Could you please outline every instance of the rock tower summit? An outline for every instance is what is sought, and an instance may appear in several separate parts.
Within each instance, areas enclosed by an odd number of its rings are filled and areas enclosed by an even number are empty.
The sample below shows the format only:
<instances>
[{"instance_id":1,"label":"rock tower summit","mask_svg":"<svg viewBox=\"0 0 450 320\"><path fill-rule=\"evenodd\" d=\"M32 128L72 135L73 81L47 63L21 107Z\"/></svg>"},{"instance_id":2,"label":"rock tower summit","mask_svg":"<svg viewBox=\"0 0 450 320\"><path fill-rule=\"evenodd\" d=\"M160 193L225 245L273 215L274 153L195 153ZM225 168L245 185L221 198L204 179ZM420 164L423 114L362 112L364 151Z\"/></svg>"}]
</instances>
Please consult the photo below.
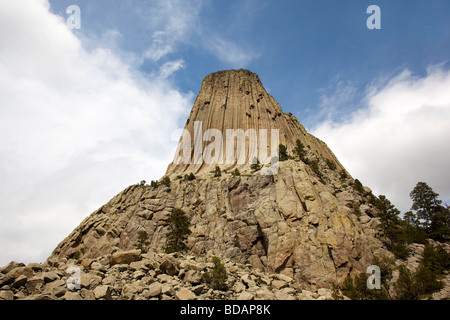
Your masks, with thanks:
<instances>
[{"instance_id":1,"label":"rock tower summit","mask_svg":"<svg viewBox=\"0 0 450 320\"><path fill-rule=\"evenodd\" d=\"M251 72L247 70L240 69L215 72L205 77L185 126L185 134L180 139L179 148L175 156L174 161L169 167L166 174L170 176L192 172L197 173L211 170L210 165L219 165L222 169L229 170L237 166L240 170L249 168L249 164L255 155L261 163L267 154L269 158L275 148L278 149L278 144L283 144L289 151L293 151L297 138L314 152L321 154L329 160L334 162L338 168L343 169L341 164L323 142L307 133L305 129L292 114L283 112L279 104L265 89L257 74ZM210 161L199 160L201 150L204 159L212 149L216 149L211 154L214 159ZM238 156L243 156L242 151L246 152L245 161L238 161ZM277 131L277 139L273 139L271 131ZM183 143L189 140L188 144L183 150ZM220 132L219 137L213 135ZM238 145L242 138L242 145ZM197 151L193 146L197 144Z\"/></svg>"}]
</instances>

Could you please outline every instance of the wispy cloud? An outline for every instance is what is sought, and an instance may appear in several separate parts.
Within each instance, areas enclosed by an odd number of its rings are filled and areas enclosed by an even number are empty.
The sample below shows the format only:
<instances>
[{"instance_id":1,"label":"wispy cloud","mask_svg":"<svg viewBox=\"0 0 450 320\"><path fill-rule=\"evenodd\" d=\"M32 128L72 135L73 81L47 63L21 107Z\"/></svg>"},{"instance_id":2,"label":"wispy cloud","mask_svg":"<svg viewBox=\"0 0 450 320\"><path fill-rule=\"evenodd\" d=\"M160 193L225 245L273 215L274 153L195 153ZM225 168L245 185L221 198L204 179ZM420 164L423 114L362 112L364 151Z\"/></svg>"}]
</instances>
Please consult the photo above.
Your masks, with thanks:
<instances>
[{"instance_id":1,"label":"wispy cloud","mask_svg":"<svg viewBox=\"0 0 450 320\"><path fill-rule=\"evenodd\" d=\"M257 58L261 54L240 41L233 39L229 36L222 34L211 32L212 27L204 23L202 17L202 10L206 2L205 0L191 1L187 2L178 0L160 0L153 1L153 5L142 7L139 14L141 19L151 21L147 27L152 34L149 45L143 53L143 58L156 62L176 54L180 46L188 46L200 48L214 56L231 67L246 67L253 59ZM237 29L236 24L242 23L242 9L246 12L247 20L251 15L247 12L252 12L255 10L246 9L253 1L246 1L242 3L239 1L239 10L236 9L236 17L232 17L233 23L230 24L229 29Z\"/></svg>"},{"instance_id":2,"label":"wispy cloud","mask_svg":"<svg viewBox=\"0 0 450 320\"><path fill-rule=\"evenodd\" d=\"M352 82L343 80L337 74L330 82L328 86L319 90L318 107L314 109L314 114L309 116L309 121L313 123L332 120L342 120L342 118L347 116L346 111L353 109L357 94L357 87Z\"/></svg>"},{"instance_id":3,"label":"wispy cloud","mask_svg":"<svg viewBox=\"0 0 450 320\"><path fill-rule=\"evenodd\" d=\"M171 36L167 36L167 32L161 31L155 31L152 36L152 42L150 46L146 50L143 54L144 58L153 60L154 62L159 61L163 57L171 53L175 50L176 41Z\"/></svg>"},{"instance_id":4,"label":"wispy cloud","mask_svg":"<svg viewBox=\"0 0 450 320\"><path fill-rule=\"evenodd\" d=\"M188 43L191 39L192 35L196 33L199 27L199 17L204 1L200 0L194 1L168 0L158 0L151 3L147 3L139 8L139 15L141 20L149 21L148 30L152 32L151 42L143 54L144 58L158 61L162 58L176 51L179 45L183 43Z\"/></svg>"},{"instance_id":5,"label":"wispy cloud","mask_svg":"<svg viewBox=\"0 0 450 320\"><path fill-rule=\"evenodd\" d=\"M165 79L173 73L180 69L184 68L185 67L185 63L184 61L180 59L180 60L171 61L164 64L160 67L160 77L163 79Z\"/></svg>"},{"instance_id":6,"label":"wispy cloud","mask_svg":"<svg viewBox=\"0 0 450 320\"><path fill-rule=\"evenodd\" d=\"M207 33L203 35L203 44L207 50L219 59L223 61L232 67L245 67L254 59L260 56L260 53L256 52L242 44L238 44L232 41L226 39L217 35L212 35Z\"/></svg>"}]
</instances>

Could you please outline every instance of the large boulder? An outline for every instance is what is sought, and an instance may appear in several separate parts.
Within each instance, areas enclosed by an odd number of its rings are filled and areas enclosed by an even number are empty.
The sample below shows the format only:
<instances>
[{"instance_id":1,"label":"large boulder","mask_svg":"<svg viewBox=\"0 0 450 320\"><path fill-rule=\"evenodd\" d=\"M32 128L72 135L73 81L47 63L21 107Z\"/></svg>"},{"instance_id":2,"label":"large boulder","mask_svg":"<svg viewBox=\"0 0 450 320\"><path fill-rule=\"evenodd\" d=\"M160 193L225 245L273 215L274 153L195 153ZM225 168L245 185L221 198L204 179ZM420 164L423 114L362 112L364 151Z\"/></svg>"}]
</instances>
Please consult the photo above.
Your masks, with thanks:
<instances>
[{"instance_id":1,"label":"large boulder","mask_svg":"<svg viewBox=\"0 0 450 320\"><path fill-rule=\"evenodd\" d=\"M195 293L185 288L183 288L178 291L177 291L175 295L177 301L178 300L194 300L196 297Z\"/></svg>"},{"instance_id":2,"label":"large boulder","mask_svg":"<svg viewBox=\"0 0 450 320\"><path fill-rule=\"evenodd\" d=\"M137 261L141 259L141 250L131 250L127 251L121 251L113 253L111 257L111 263L112 265L117 264L129 264L133 262Z\"/></svg>"},{"instance_id":3,"label":"large boulder","mask_svg":"<svg viewBox=\"0 0 450 320\"><path fill-rule=\"evenodd\" d=\"M96 299L112 300L111 299L111 287L107 285L99 285L101 286L98 286L94 289L93 293Z\"/></svg>"},{"instance_id":4,"label":"large boulder","mask_svg":"<svg viewBox=\"0 0 450 320\"><path fill-rule=\"evenodd\" d=\"M171 276L178 274L179 270L178 268L178 264L175 258L170 256L167 256L160 265L159 267L162 272L167 274Z\"/></svg>"}]
</instances>

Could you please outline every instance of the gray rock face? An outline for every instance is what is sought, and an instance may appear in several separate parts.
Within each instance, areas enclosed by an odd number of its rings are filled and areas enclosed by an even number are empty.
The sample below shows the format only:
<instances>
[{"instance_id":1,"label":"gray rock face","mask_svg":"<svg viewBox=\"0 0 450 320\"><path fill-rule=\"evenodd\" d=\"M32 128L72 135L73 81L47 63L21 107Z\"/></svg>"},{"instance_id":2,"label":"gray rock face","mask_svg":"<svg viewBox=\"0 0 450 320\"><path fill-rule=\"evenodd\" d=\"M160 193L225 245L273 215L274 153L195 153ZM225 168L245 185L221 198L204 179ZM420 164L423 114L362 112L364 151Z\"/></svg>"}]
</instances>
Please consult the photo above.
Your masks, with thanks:
<instances>
[{"instance_id":1,"label":"gray rock face","mask_svg":"<svg viewBox=\"0 0 450 320\"><path fill-rule=\"evenodd\" d=\"M324 184L303 162L292 160L281 162L279 173L274 176L263 176L256 174L249 176L234 177L230 174L224 174L219 178L213 178L211 174L197 178L193 181L174 180L169 187L131 186L89 217L66 239L55 250L51 259L68 258L95 258L116 251L112 256L112 261L127 263L137 259L137 253L133 258L117 261L121 257L128 257L131 253L122 253L136 247L138 240L136 230L144 228L149 236L149 249L162 251L165 244L168 228L167 219L174 208L185 210L191 221L191 234L187 240L189 253L197 255L217 256L242 262L249 261L254 268L265 271L282 273L306 282L310 285L330 287L332 283L342 282L349 273L365 271L375 255L389 255L376 235L381 231L377 227L376 219L363 214L360 218L347 206L348 196L342 199L333 195L344 192L351 194L357 203L367 203L366 199L353 190L350 178L343 186L336 172L325 169L330 183ZM163 262L162 268L167 268L170 275L177 274L177 266L169 260ZM140 215L140 211L152 211L152 217L148 220ZM106 232L98 232L99 228Z\"/></svg>"},{"instance_id":2,"label":"gray rock face","mask_svg":"<svg viewBox=\"0 0 450 320\"><path fill-rule=\"evenodd\" d=\"M393 256L382 245L376 212L369 200L370 188L363 195L352 188L354 181L349 175L342 176L343 168L325 144L309 134L292 115L282 113L280 106L265 90L258 76L246 70L231 70L211 74L205 78L186 125L186 130L194 134L193 121L204 122L203 130L217 128L223 132L227 129L280 129L280 142L286 145L291 155L297 138L305 145L307 162L294 157L280 163L278 174L266 176L252 170L249 165L221 166L223 170L221 177L214 177L211 171L212 165L169 165L166 176L171 178L170 186L162 185L155 187L140 184L130 186L84 220L54 251L49 260L57 260L63 258L92 259L111 254L113 263L128 264L137 260L136 255L129 259L130 253L122 253L137 248L139 230L146 230L149 242L148 249L159 252L163 250L168 230L167 220L173 209L182 209L190 218L192 232L187 241L189 254L222 257L242 263L248 261L256 270L285 274L312 287L331 287L334 283L341 284L348 274L364 272L375 256ZM170 276L178 274L178 267L166 260L162 266ZM185 172L196 172L194 181L180 178ZM239 166L241 176L235 176L224 171ZM359 207L360 215L353 209ZM312 167L311 162L318 164Z\"/></svg>"},{"instance_id":3,"label":"gray rock face","mask_svg":"<svg viewBox=\"0 0 450 320\"><path fill-rule=\"evenodd\" d=\"M204 140L210 138L205 132L210 129L217 129L223 134L223 149L228 148L226 138L226 130L241 130L245 132L250 129L256 130L258 135L260 129L265 129L270 133L271 128L279 130L279 142L287 147L288 151L293 151L297 139L300 139L311 154L320 154L335 164L338 170L344 169L337 159L324 142L309 134L296 118L291 113L284 113L278 103L265 89L257 74L243 69L239 70L226 70L213 73L205 77L186 123L185 129L189 132L191 139L191 164L170 164L166 173L167 176L174 177L179 174L192 172L198 174L210 171L215 165L209 165L206 161L196 165L193 151L194 141L202 137ZM218 164L222 169L229 170L238 167L242 171L250 166L235 163L229 164ZM196 135L195 122L202 122L201 131ZM268 137L266 147L269 152L272 140ZM212 140L206 140L203 145L205 147ZM230 147L236 151L236 145ZM223 156L227 157L224 151Z\"/></svg>"},{"instance_id":4,"label":"gray rock face","mask_svg":"<svg viewBox=\"0 0 450 320\"><path fill-rule=\"evenodd\" d=\"M324 287L312 287L300 279L281 273L272 273L255 269L249 262L243 263L227 258L221 260L226 271L228 288L215 291L205 279L205 272L211 273L214 265L209 257L193 255L157 253L153 250L139 256L139 260L129 264L100 264L109 255L92 258L88 268L81 265L84 260L61 258L56 265L52 260L40 265L40 269L32 268L30 273L21 273L17 271L10 274L11 280L8 284L0 285L0 300L130 300L142 300L146 299L159 300L208 300L212 299L245 300L275 299L280 300L329 300L343 295L341 291ZM416 258L420 256L424 246L415 244L408 247L412 252L411 261L395 262L407 265L412 270L417 267ZM69 289L67 285L73 275L67 271L69 267L77 266L80 270L81 284L79 289ZM449 299L449 281L447 276L444 289L432 295L434 299ZM177 267L177 272L173 273L169 265ZM450 250L448 244L445 249Z\"/></svg>"},{"instance_id":5,"label":"gray rock face","mask_svg":"<svg viewBox=\"0 0 450 320\"><path fill-rule=\"evenodd\" d=\"M248 164L234 164L220 165L222 175L216 178L211 171L216 167L212 164L170 164L165 176L171 180L169 185L161 184L157 187L141 184L130 186L88 217L65 239L56 248L44 264L25 264L13 262L0 269L0 300L39 299L79 300L140 299L180 300L199 299L279 299L283 300L304 299L334 299L333 285L341 285L347 276L365 272L375 258L393 258L393 254L382 245L383 232L379 225L378 212L371 200L372 195L369 187L360 192L354 189L354 181L323 142L309 134L293 115L283 113L277 102L266 92L257 75L245 70L231 70L214 73L205 78L185 128L194 138L194 121L203 121L202 135L207 129L218 129L224 132L228 129L279 129L280 143L285 145L291 156L297 139L301 140L305 148L305 158L292 157L279 163L279 172L273 176L262 175ZM174 209L182 209L191 221L191 233L187 240L188 251L184 254L163 254L169 229L168 218ZM204 275L213 268L211 256L218 256L224 263L230 286L226 291L215 290L206 283ZM413 269L417 266L424 245L414 245L409 249L414 252L406 264ZM79 267L79 289L68 289L68 281L75 275L67 273L70 266ZM447 276L444 289L433 296L440 299L449 299L450 282ZM145 231L148 236L144 249L138 231ZM185 173L195 173L194 179L183 179ZM241 175L230 174L236 167Z\"/></svg>"}]
</instances>

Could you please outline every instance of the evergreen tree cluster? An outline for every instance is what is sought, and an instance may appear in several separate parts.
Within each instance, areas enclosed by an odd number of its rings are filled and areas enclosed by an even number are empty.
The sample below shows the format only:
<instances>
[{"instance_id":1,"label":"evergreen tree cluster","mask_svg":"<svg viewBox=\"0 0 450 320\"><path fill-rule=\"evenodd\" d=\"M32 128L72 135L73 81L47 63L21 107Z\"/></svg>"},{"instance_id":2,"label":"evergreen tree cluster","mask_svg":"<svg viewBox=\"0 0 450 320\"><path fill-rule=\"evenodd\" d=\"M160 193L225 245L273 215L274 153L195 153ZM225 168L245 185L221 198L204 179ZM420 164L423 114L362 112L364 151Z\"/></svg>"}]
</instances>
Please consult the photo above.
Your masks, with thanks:
<instances>
[{"instance_id":1,"label":"evergreen tree cluster","mask_svg":"<svg viewBox=\"0 0 450 320\"><path fill-rule=\"evenodd\" d=\"M403 219L399 218L400 212L384 195L380 195L378 198L372 197L372 201L375 206L380 211L379 218L386 238L385 245L395 254L397 258L406 259L408 255L406 244L417 243L426 244L428 239L444 242L450 240L450 211L448 207L442 206L437 194L424 182L419 182L411 192L410 195L413 203L410 211L405 213Z\"/></svg>"},{"instance_id":2,"label":"evergreen tree cluster","mask_svg":"<svg viewBox=\"0 0 450 320\"><path fill-rule=\"evenodd\" d=\"M442 242L450 241L450 211L448 206L442 206L442 202L438 198L438 194L424 182L419 182L411 192L412 205L411 210L405 213L402 220L399 210L383 195L376 197L370 194L372 204L378 209L380 225L384 232L384 243L387 247L397 258L406 260L409 254L407 245L413 243L420 243L425 245L422 257L419 263L419 267L413 272L403 265L398 267L399 275L397 281L393 284L395 296L390 298L388 284L392 276L393 261L374 261L374 264L380 266L382 277L382 290L368 290L366 282L369 275L362 273L354 278L348 276L340 288L343 294L351 299L359 300L364 299L390 299L411 300L428 298L432 293L444 288L441 280L450 269L450 255L442 246L429 243L430 239ZM356 179L354 188L360 192L364 190L360 182Z\"/></svg>"},{"instance_id":3,"label":"evergreen tree cluster","mask_svg":"<svg viewBox=\"0 0 450 320\"><path fill-rule=\"evenodd\" d=\"M441 280L450 269L450 254L445 251L440 245L435 246L431 244L427 244L424 248L424 252L417 268L414 272L410 271L404 264L397 267L399 275L396 281L392 284L394 295L391 297L390 283L393 277L393 269L394 262L388 259L382 260L374 259L373 264L380 267L381 275L381 289L368 289L367 282L369 277L366 273L362 273L353 278L348 275L340 289L343 295L353 300L416 300L429 298L431 294L443 288L443 284ZM335 298L342 298L337 292Z\"/></svg>"},{"instance_id":4,"label":"evergreen tree cluster","mask_svg":"<svg viewBox=\"0 0 450 320\"><path fill-rule=\"evenodd\" d=\"M354 279L349 276L347 276L341 288L341 290L344 295L352 300L390 300L391 298L389 292L390 287L389 283L392 278L392 270L393 261L388 259L382 260L375 258L373 264L380 267L381 275L381 289L369 289L367 283L369 277L366 273L362 273L355 277ZM340 298L339 296L335 298Z\"/></svg>"},{"instance_id":5,"label":"evergreen tree cluster","mask_svg":"<svg viewBox=\"0 0 450 320\"><path fill-rule=\"evenodd\" d=\"M444 272L450 269L450 254L445 251L440 244L436 247L430 244L425 245L423 254L418 267L415 272L411 272L409 269L402 265L399 269L399 277L395 285L396 298L400 300L415 300L429 297L431 294L443 288L443 283L439 280L444 277Z\"/></svg>"},{"instance_id":6,"label":"evergreen tree cluster","mask_svg":"<svg viewBox=\"0 0 450 320\"><path fill-rule=\"evenodd\" d=\"M443 205L436 192L424 182L419 182L410 193L412 203L411 210L403 214L383 195L376 197L370 192L366 191L360 181L356 179L353 188L363 196L368 197L371 204L376 207L383 234L382 240L387 248L394 253L396 258L406 260L409 254L407 246L413 243L425 244L423 254L418 267L413 271L402 265L395 267L394 261L375 259L373 263L381 268L381 290L369 290L367 283L369 276L364 272L353 278L348 276L340 288L342 293L351 299L359 300L374 299L394 299L409 300L429 298L433 293L443 288L442 278L450 271L450 255L440 244L430 244L430 239L440 242L446 242L450 240L450 209L448 205ZM187 251L186 239L191 232L189 218L182 209L174 209L167 221L169 228L167 235L165 249L167 253ZM211 288L218 290L227 290L227 275L225 269L219 258L213 257L214 269L205 273L204 278ZM304 147L299 139L293 153L312 168L318 177L322 178L317 161L307 159ZM149 244L148 235L145 230L140 230L138 234L136 247L145 252ZM157 187L164 184L170 188L170 179L166 177L159 182L151 181L151 187ZM280 161L290 158L284 146L280 145ZM396 281L391 284L393 268L398 269L399 275ZM253 172L261 168L258 160L254 159L251 168ZM355 214L360 215L359 203L354 202L352 207ZM221 177L221 170L217 165L213 172L215 177ZM326 163L331 170L336 170L336 165L329 159ZM196 177L192 174L183 176L185 181L191 181ZM237 167L231 174L235 176L241 176ZM341 171L340 175L343 180L348 177L345 171ZM235 238L235 246L239 240ZM393 290L388 287L393 284ZM389 296L394 292L394 297Z\"/></svg>"}]
</instances>

